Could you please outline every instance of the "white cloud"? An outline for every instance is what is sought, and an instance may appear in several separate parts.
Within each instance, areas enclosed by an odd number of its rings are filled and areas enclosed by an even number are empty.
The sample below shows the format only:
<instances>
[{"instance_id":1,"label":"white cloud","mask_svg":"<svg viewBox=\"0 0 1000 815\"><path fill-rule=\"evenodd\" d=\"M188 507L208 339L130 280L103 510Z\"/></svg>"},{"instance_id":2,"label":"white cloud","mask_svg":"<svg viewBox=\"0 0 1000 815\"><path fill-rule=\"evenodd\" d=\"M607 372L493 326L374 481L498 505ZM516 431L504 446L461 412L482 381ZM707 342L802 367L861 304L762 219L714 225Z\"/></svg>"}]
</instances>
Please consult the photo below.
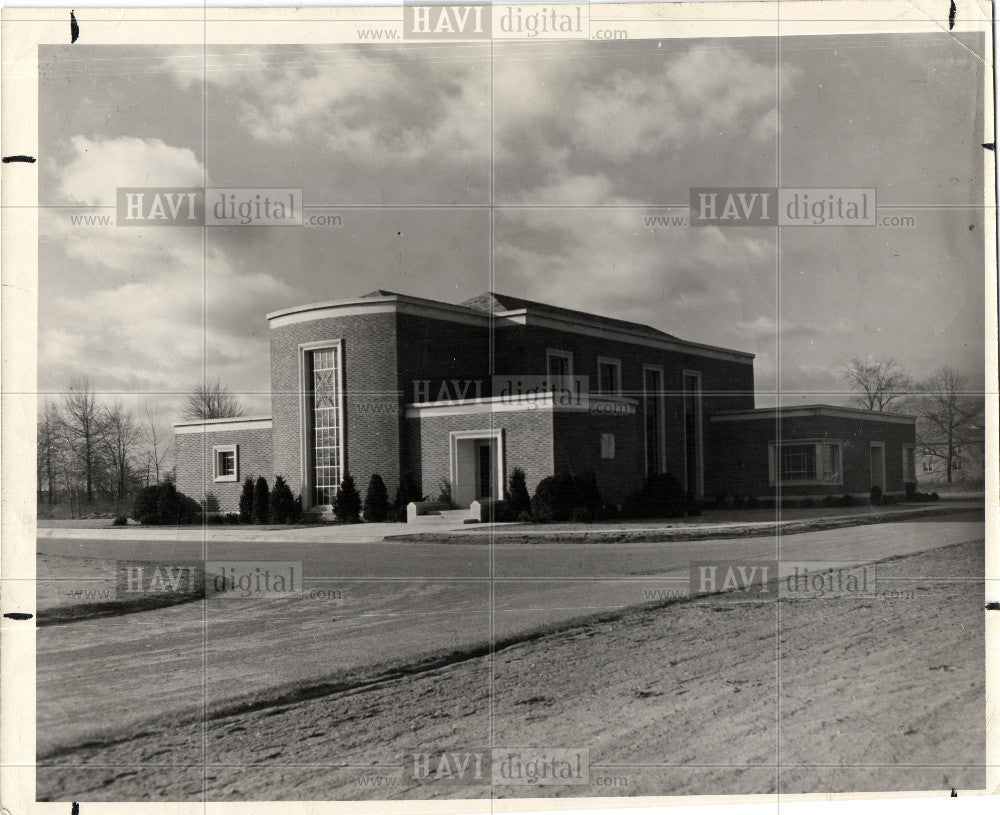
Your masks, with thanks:
<instances>
[{"instance_id":1,"label":"white cloud","mask_svg":"<svg viewBox=\"0 0 1000 815\"><path fill-rule=\"evenodd\" d=\"M382 157L393 160L475 156L486 157L489 141L489 50L479 46L459 46L458 55L439 60L432 45L419 49L355 48L274 50L244 47L233 53L210 54L204 74L211 86L224 90L247 132L258 141L286 144L319 139L332 151L367 155L374 164ZM178 82L185 87L202 77L201 65L192 68L191 60L181 56L169 61Z\"/></svg>"},{"instance_id":2,"label":"white cloud","mask_svg":"<svg viewBox=\"0 0 1000 815\"><path fill-rule=\"evenodd\" d=\"M68 164L60 170L61 177L60 190L67 202L89 205L115 206L116 188L134 186L204 186L204 170L192 150L170 146L158 139L123 137L105 140L92 140L82 136L76 136L69 140L75 154Z\"/></svg>"},{"instance_id":3,"label":"white cloud","mask_svg":"<svg viewBox=\"0 0 1000 815\"><path fill-rule=\"evenodd\" d=\"M667 151L682 152L705 140L723 140L731 144L772 145L777 125L777 73L773 60L758 61L726 44L698 44L671 58L654 57L640 64L599 59L583 51L570 58L563 52L555 58L532 59L516 48L499 55L495 84L499 161L525 161L525 153L534 162L537 185L521 190L517 200L532 201L557 184L574 188L573 175L593 173L579 169L581 165L596 167L639 161L649 172L651 160ZM795 82L798 74L790 68L782 71L781 82L785 88Z\"/></svg>"},{"instance_id":4,"label":"white cloud","mask_svg":"<svg viewBox=\"0 0 1000 815\"><path fill-rule=\"evenodd\" d=\"M687 339L751 350L757 338L748 336L742 327L748 323L763 327L762 318L774 314L774 245L766 255L743 251L747 230L698 229L687 227L652 230L644 225L642 210L631 210L506 212L498 218L497 287L499 291L648 324ZM754 237L753 242L766 243L762 238Z\"/></svg>"},{"instance_id":5,"label":"white cloud","mask_svg":"<svg viewBox=\"0 0 1000 815\"><path fill-rule=\"evenodd\" d=\"M261 319L261 304L290 296L286 283L262 271L235 269L217 232L205 246L202 228L96 226L72 223L70 209L44 210L40 224L40 241L48 256L61 260L46 272L52 280L40 317L39 369L46 387L62 388L75 379L90 378L99 388L122 391L182 391L201 376L205 364L214 375L233 374L235 387L267 387L267 375L255 376L267 344L246 338L246 319ZM90 140L79 136L70 140L76 154L59 170L65 202L113 206L116 186L202 186L204 169L191 152L158 141L129 138Z\"/></svg>"}]
</instances>

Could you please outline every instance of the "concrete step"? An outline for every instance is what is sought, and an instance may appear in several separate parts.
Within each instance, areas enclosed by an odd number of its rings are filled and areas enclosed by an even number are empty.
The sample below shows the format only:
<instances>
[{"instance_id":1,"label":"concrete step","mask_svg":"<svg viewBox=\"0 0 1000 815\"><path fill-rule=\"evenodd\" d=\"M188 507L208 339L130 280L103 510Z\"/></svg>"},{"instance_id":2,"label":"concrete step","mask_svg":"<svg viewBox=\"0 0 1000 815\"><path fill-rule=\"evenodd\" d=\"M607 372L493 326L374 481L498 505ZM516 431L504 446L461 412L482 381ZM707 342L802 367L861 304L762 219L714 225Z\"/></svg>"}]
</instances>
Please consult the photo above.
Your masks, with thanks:
<instances>
[{"instance_id":1,"label":"concrete step","mask_svg":"<svg viewBox=\"0 0 1000 815\"><path fill-rule=\"evenodd\" d=\"M446 524L451 525L462 523L470 522L478 520L472 512L468 509L444 509L442 510L435 510L408 519L408 524L419 525L442 525Z\"/></svg>"}]
</instances>

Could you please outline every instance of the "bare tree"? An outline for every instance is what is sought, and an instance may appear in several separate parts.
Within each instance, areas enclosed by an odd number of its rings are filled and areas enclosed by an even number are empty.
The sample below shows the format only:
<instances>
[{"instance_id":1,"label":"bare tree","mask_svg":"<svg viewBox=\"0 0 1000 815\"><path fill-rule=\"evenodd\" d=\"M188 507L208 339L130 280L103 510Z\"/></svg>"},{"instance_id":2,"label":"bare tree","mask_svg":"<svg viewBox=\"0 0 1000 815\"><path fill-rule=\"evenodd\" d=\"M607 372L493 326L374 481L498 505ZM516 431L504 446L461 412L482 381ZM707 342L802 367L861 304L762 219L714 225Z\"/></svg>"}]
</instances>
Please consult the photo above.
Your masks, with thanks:
<instances>
[{"instance_id":1,"label":"bare tree","mask_svg":"<svg viewBox=\"0 0 1000 815\"><path fill-rule=\"evenodd\" d=\"M948 366L943 366L919 386L920 394L914 398L914 407L918 417L918 440L925 454L942 461L945 465L947 482L952 483L955 464L959 457L963 446L982 443L985 402L983 395L968 391L968 377Z\"/></svg>"},{"instance_id":2,"label":"bare tree","mask_svg":"<svg viewBox=\"0 0 1000 815\"><path fill-rule=\"evenodd\" d=\"M116 400L104 412L106 430L103 439L109 465L116 502L126 497L129 492L129 482L137 447L141 439L141 432L130 411Z\"/></svg>"},{"instance_id":3,"label":"bare tree","mask_svg":"<svg viewBox=\"0 0 1000 815\"><path fill-rule=\"evenodd\" d=\"M865 362L856 358L844 369L843 377L854 393L851 401L863 409L879 412L902 408L913 389L912 379L902 366L892 359L875 359Z\"/></svg>"},{"instance_id":4,"label":"bare tree","mask_svg":"<svg viewBox=\"0 0 1000 815\"><path fill-rule=\"evenodd\" d=\"M207 380L197 385L189 392L183 418L190 420L197 420L238 417L244 415L245 411L243 406L238 398L229 393L226 387L222 385L220 380L211 381Z\"/></svg>"},{"instance_id":5,"label":"bare tree","mask_svg":"<svg viewBox=\"0 0 1000 815\"><path fill-rule=\"evenodd\" d=\"M152 413L148 405L144 408L145 423L143 429L143 433L146 445L147 472L146 485L149 486L149 476L152 475L155 479L155 483L161 483L161 471L170 452L168 443L166 441L167 436L159 431Z\"/></svg>"},{"instance_id":6,"label":"bare tree","mask_svg":"<svg viewBox=\"0 0 1000 815\"><path fill-rule=\"evenodd\" d=\"M71 390L63 397L61 430L67 444L82 471L81 475L85 483L85 494L88 504L93 501L94 487L102 457L105 434L107 430L107 417L105 411L100 409L93 387L89 381L84 381L71 385Z\"/></svg>"},{"instance_id":7,"label":"bare tree","mask_svg":"<svg viewBox=\"0 0 1000 815\"><path fill-rule=\"evenodd\" d=\"M58 460L61 437L60 432L61 421L57 405L49 399L43 403L39 416L37 430L37 465L38 485L44 485L46 494L46 502L50 505L54 504L59 465Z\"/></svg>"}]
</instances>

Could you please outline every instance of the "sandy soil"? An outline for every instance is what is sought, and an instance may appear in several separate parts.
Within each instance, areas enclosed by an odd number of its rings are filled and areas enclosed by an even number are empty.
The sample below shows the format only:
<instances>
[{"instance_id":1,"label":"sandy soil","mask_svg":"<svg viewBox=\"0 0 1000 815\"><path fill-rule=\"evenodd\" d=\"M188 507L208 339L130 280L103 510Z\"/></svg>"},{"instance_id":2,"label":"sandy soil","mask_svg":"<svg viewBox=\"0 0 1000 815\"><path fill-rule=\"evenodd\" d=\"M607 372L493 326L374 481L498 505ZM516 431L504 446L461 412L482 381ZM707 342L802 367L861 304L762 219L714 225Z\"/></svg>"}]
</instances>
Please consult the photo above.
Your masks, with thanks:
<instances>
[{"instance_id":1,"label":"sandy soil","mask_svg":"<svg viewBox=\"0 0 1000 815\"><path fill-rule=\"evenodd\" d=\"M884 562L879 567L880 593L768 602L735 593L688 600L664 608L628 611L614 620L575 627L450 666L309 699L198 721L177 721L119 741L79 746L39 760L37 787L39 800L335 799L582 795L742 794L920 789L981 788L984 783L984 675L983 546L981 542L952 546ZM590 784L523 787L412 780L409 753L476 750L486 745L589 748Z\"/></svg>"}]
</instances>

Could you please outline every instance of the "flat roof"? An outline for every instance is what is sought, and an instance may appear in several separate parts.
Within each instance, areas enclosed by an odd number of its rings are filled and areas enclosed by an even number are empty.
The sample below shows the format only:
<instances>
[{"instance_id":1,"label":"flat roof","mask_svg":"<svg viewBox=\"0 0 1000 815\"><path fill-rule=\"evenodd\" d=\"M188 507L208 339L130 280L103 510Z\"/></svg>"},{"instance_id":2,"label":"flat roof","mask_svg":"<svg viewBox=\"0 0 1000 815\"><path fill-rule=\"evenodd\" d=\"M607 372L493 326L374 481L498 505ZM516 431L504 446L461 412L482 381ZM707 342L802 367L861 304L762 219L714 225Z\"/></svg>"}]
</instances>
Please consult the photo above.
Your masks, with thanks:
<instances>
[{"instance_id":1,"label":"flat roof","mask_svg":"<svg viewBox=\"0 0 1000 815\"><path fill-rule=\"evenodd\" d=\"M272 416L258 416L244 417L235 417L186 421L173 424L175 433L220 432L232 430L251 429L264 429L265 424L269 426L272 422Z\"/></svg>"},{"instance_id":2,"label":"flat roof","mask_svg":"<svg viewBox=\"0 0 1000 815\"><path fill-rule=\"evenodd\" d=\"M912 415L868 410L841 406L816 404L782 407L757 408L751 410L721 411L711 414L710 421L736 421L775 418L793 418L811 416L818 416L902 423L908 424L915 421L916 417Z\"/></svg>"},{"instance_id":3,"label":"flat roof","mask_svg":"<svg viewBox=\"0 0 1000 815\"><path fill-rule=\"evenodd\" d=\"M755 359L753 353L685 340L647 325L488 292L459 305L382 290L377 290L361 297L299 305L268 313L266 317L269 322L281 324L322 319L322 312L339 310L354 311L358 313L385 311L407 306L419 313L438 312L458 321L487 326L492 324L499 327L527 324L528 320L570 333L588 333L619 341L646 345L701 356L708 356L743 362Z\"/></svg>"}]
</instances>

